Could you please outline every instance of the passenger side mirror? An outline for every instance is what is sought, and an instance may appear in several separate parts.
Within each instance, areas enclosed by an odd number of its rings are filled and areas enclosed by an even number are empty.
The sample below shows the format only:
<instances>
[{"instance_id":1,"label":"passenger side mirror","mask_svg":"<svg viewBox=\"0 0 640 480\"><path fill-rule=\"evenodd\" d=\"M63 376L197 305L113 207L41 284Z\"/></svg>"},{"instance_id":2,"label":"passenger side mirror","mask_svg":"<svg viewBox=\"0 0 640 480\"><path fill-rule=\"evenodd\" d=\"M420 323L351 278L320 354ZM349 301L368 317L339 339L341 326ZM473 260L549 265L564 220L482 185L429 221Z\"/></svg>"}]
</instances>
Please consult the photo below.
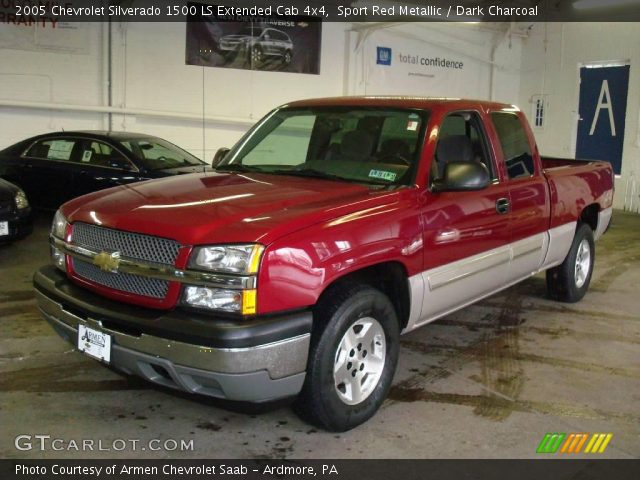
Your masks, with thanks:
<instances>
[{"instance_id":1,"label":"passenger side mirror","mask_svg":"<svg viewBox=\"0 0 640 480\"><path fill-rule=\"evenodd\" d=\"M212 163L212 167L214 168L219 165L226 156L230 149L225 147L221 147L223 148L219 148L213 158Z\"/></svg>"},{"instance_id":2,"label":"passenger side mirror","mask_svg":"<svg viewBox=\"0 0 640 480\"><path fill-rule=\"evenodd\" d=\"M489 186L491 182L490 174L487 168L484 164L477 162L457 162L448 162L444 169L443 177L432 181L431 192L459 191L467 191L480 190Z\"/></svg>"}]
</instances>

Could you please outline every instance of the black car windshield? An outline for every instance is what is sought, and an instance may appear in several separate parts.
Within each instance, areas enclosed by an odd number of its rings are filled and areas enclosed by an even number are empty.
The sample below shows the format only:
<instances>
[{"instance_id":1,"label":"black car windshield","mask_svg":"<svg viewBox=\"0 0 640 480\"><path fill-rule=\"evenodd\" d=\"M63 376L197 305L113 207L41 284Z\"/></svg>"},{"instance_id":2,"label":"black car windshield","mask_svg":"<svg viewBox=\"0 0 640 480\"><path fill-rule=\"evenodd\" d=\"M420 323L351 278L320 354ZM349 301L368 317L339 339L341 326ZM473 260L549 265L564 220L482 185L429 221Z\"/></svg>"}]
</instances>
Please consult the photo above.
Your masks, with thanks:
<instances>
[{"instance_id":1,"label":"black car windshield","mask_svg":"<svg viewBox=\"0 0 640 480\"><path fill-rule=\"evenodd\" d=\"M160 170L186 166L202 165L205 163L191 154L171 143L161 139L152 137L146 137L144 138L136 138L120 141L123 146L139 158L145 168L149 170Z\"/></svg>"},{"instance_id":2,"label":"black car windshield","mask_svg":"<svg viewBox=\"0 0 640 480\"><path fill-rule=\"evenodd\" d=\"M254 171L273 174L303 176L350 182L384 185L406 185L412 183L419 157L428 113L422 110L351 106L347 107L286 108L273 111L243 137L216 168L222 171Z\"/></svg>"}]
</instances>

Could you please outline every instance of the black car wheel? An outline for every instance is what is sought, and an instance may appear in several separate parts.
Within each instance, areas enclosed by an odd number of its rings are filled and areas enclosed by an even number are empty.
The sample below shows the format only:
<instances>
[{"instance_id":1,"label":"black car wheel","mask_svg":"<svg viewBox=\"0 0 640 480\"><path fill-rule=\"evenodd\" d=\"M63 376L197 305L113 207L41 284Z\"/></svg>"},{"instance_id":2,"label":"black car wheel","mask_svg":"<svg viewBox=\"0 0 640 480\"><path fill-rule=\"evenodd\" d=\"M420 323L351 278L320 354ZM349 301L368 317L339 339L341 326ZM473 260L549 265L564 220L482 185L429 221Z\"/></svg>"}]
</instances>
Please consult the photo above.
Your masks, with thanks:
<instances>
[{"instance_id":1,"label":"black car wheel","mask_svg":"<svg viewBox=\"0 0 640 480\"><path fill-rule=\"evenodd\" d=\"M291 51L287 50L284 55L283 58L283 62L285 65L289 65L290 64L292 60L292 56Z\"/></svg>"},{"instance_id":2,"label":"black car wheel","mask_svg":"<svg viewBox=\"0 0 640 480\"><path fill-rule=\"evenodd\" d=\"M389 298L378 290L367 286L354 284L342 285L326 293L314 313L314 330L305 383L295 405L297 412L313 423L331 431L345 431L360 425L374 415L386 397L395 372L399 349L399 324L395 310Z\"/></svg>"}]
</instances>

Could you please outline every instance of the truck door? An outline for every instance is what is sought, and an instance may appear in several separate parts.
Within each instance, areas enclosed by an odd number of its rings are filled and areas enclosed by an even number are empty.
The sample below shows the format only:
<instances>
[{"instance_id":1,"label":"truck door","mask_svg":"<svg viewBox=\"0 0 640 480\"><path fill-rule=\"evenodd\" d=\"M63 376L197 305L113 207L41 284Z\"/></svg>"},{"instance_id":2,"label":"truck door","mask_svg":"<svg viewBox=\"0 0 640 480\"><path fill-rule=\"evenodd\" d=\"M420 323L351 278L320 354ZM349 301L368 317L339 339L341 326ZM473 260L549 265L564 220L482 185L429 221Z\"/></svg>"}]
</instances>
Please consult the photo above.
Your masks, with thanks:
<instances>
[{"instance_id":1,"label":"truck door","mask_svg":"<svg viewBox=\"0 0 640 480\"><path fill-rule=\"evenodd\" d=\"M425 295L420 319L413 326L423 324L454 309L464 303L468 303L497 289L504 284L510 259L508 214L500 212L498 208L502 199L508 198L508 190L499 180L498 171L489 149L480 112L467 111L450 113L441 122L431 168L430 179L441 177L447 163L453 161L483 162L490 172L494 182L486 189L478 191L428 193L422 213L425 253L423 278L425 287Z\"/></svg>"},{"instance_id":2,"label":"truck door","mask_svg":"<svg viewBox=\"0 0 640 480\"><path fill-rule=\"evenodd\" d=\"M519 112L501 110L492 112L490 116L499 149L498 156L508 190L508 203L504 206L509 220L511 259L507 281L512 282L529 276L540 268L548 247L548 236L547 232L550 213L550 202L547 182L540 170L540 160L535 146L529 139L534 137L527 130L526 118Z\"/></svg>"}]
</instances>

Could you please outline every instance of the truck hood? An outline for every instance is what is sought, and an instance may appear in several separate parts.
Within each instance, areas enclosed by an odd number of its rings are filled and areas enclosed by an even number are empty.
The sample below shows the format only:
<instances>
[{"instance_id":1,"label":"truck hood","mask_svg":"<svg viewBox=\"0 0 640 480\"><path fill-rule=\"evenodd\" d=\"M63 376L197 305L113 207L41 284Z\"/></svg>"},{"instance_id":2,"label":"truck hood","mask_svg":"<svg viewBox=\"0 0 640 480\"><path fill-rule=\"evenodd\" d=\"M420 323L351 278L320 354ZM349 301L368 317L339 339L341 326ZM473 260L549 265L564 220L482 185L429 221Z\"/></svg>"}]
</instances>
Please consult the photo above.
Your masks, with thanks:
<instances>
[{"instance_id":1,"label":"truck hood","mask_svg":"<svg viewBox=\"0 0 640 480\"><path fill-rule=\"evenodd\" d=\"M363 185L318 179L266 174L201 173L182 175L125 185L89 194L66 203L61 209L70 222L85 222L106 227L175 239L184 245L249 242L258 242L267 245L279 237L314 224L397 201L397 191L371 189Z\"/></svg>"}]
</instances>

